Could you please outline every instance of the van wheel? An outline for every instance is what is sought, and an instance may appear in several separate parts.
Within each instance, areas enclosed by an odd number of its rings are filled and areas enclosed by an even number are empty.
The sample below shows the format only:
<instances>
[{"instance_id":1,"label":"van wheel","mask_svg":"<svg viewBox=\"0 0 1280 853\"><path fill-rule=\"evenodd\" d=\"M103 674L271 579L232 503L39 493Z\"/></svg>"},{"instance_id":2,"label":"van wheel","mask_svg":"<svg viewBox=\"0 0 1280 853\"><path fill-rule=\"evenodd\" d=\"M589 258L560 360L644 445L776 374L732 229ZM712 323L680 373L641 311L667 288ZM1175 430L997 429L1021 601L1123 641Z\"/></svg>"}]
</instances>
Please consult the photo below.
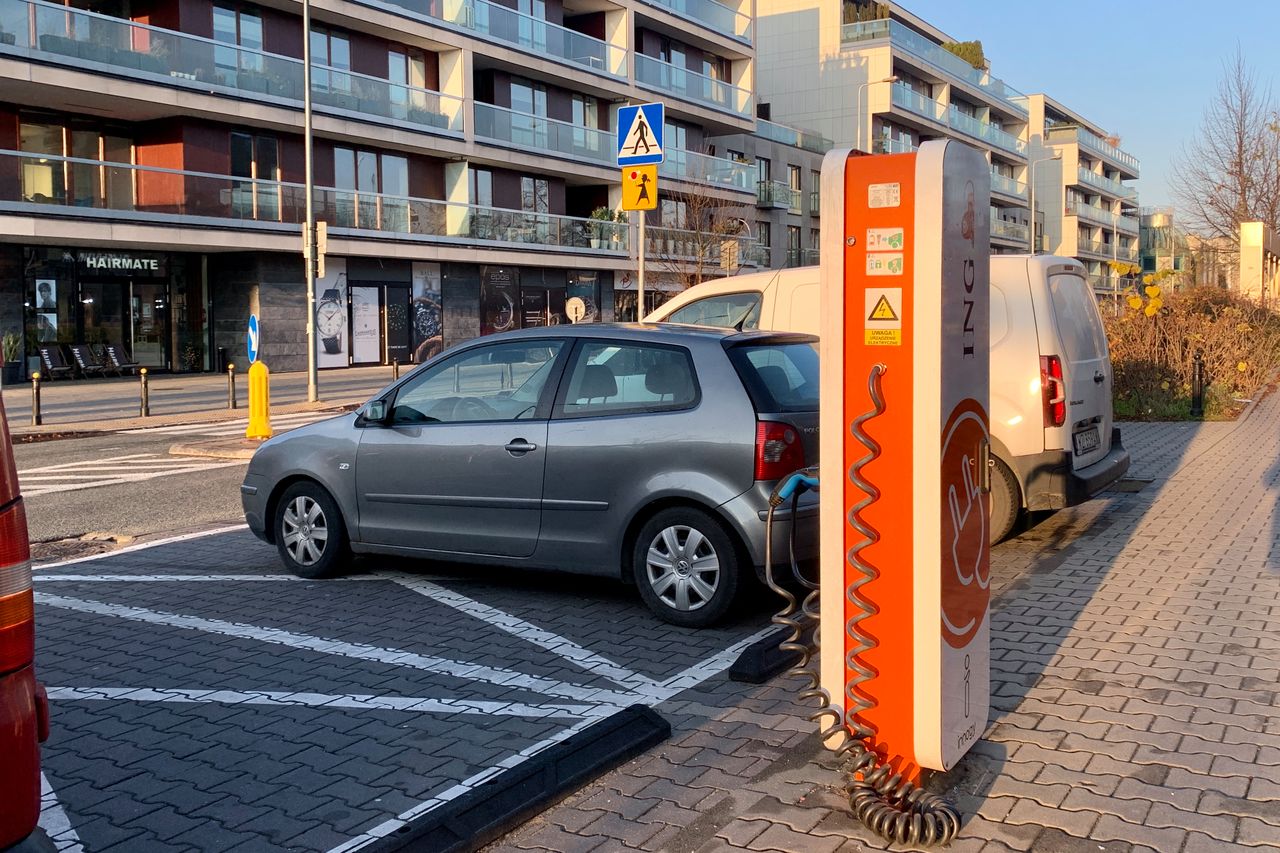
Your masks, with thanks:
<instances>
[{"instance_id":1,"label":"van wheel","mask_svg":"<svg viewBox=\"0 0 1280 853\"><path fill-rule=\"evenodd\" d=\"M676 507L660 511L642 526L637 536L632 556L633 577L644 602L657 616L668 623L691 628L709 627L724 617L736 597L740 578L739 561L733 538L721 523L705 512L694 508Z\"/></svg>"},{"instance_id":2,"label":"van wheel","mask_svg":"<svg viewBox=\"0 0 1280 853\"><path fill-rule=\"evenodd\" d=\"M1020 490L1016 479L1010 468L997 458L991 457L991 511L990 544L994 545L1005 539L1013 529L1021 508Z\"/></svg>"},{"instance_id":3,"label":"van wheel","mask_svg":"<svg viewBox=\"0 0 1280 853\"><path fill-rule=\"evenodd\" d=\"M274 536L281 560L291 572L303 578L316 579L334 576L346 568L350 557L349 544L344 523L335 501L324 488L314 482L302 481L290 486L277 503L274 520Z\"/></svg>"}]
</instances>

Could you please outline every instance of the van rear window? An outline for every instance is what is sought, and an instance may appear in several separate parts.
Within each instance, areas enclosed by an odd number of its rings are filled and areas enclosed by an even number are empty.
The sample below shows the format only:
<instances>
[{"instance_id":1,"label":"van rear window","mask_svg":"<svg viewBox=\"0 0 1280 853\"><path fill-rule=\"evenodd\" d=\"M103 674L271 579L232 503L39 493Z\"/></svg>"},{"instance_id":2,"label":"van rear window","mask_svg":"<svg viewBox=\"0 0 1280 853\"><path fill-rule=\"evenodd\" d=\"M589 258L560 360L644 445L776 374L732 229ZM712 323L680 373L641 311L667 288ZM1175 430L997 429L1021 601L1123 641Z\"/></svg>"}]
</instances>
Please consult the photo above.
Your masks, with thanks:
<instances>
[{"instance_id":1,"label":"van rear window","mask_svg":"<svg viewBox=\"0 0 1280 853\"><path fill-rule=\"evenodd\" d=\"M1049 286L1058 328L1068 360L1074 363L1107 358L1108 351L1106 338L1095 296L1086 281L1077 275L1060 275L1050 276Z\"/></svg>"},{"instance_id":2,"label":"van rear window","mask_svg":"<svg viewBox=\"0 0 1280 853\"><path fill-rule=\"evenodd\" d=\"M792 344L766 344L737 346L728 350L729 356L758 412L768 414L817 411L819 400L819 362L816 344L796 343Z\"/></svg>"}]
</instances>

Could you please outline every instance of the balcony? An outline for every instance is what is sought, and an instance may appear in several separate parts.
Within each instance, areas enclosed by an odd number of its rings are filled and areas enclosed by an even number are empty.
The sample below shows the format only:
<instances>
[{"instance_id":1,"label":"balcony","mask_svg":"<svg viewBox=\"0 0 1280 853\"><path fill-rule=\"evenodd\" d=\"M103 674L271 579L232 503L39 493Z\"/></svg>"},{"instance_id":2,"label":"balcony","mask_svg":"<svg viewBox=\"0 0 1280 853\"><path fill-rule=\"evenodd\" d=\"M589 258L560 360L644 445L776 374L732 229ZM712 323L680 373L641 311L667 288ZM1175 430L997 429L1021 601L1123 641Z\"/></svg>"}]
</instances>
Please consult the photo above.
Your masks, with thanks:
<instances>
[{"instance_id":1,"label":"balcony","mask_svg":"<svg viewBox=\"0 0 1280 853\"><path fill-rule=\"evenodd\" d=\"M635 78L640 86L661 92L673 94L682 99L711 107L744 118L752 117L753 101L752 92L649 56L637 53L635 57Z\"/></svg>"},{"instance_id":2,"label":"balcony","mask_svg":"<svg viewBox=\"0 0 1280 853\"><path fill-rule=\"evenodd\" d=\"M1116 221L1116 227L1118 231L1135 236L1139 234L1140 230L1140 222L1138 218L1132 216L1120 215Z\"/></svg>"},{"instance_id":3,"label":"balcony","mask_svg":"<svg viewBox=\"0 0 1280 853\"><path fill-rule=\"evenodd\" d=\"M534 115L476 101L474 105L474 127L477 138L526 151L546 153L611 167L616 165L613 133Z\"/></svg>"},{"instance_id":4,"label":"balcony","mask_svg":"<svg viewBox=\"0 0 1280 853\"><path fill-rule=\"evenodd\" d=\"M757 181L757 207L793 210L799 212L801 201L801 191L793 188L787 183L776 181Z\"/></svg>"},{"instance_id":5,"label":"balcony","mask_svg":"<svg viewBox=\"0 0 1280 853\"><path fill-rule=\"evenodd\" d=\"M818 134L804 130L774 123L769 121L758 119L756 123L756 135L773 141L819 154L825 154L834 147L834 143Z\"/></svg>"},{"instance_id":6,"label":"balcony","mask_svg":"<svg viewBox=\"0 0 1280 853\"><path fill-rule=\"evenodd\" d=\"M1078 167L1078 176L1081 183L1115 197L1123 199L1133 199L1137 197L1137 193L1135 189L1120 182L1106 177L1083 167Z\"/></svg>"},{"instance_id":7,"label":"balcony","mask_svg":"<svg viewBox=\"0 0 1280 853\"><path fill-rule=\"evenodd\" d=\"M755 168L752 164L675 148L666 148L664 161L659 166L659 174L663 177L713 186L736 191L751 192L755 181ZM613 149L609 148L609 162L613 164Z\"/></svg>"},{"instance_id":8,"label":"balcony","mask_svg":"<svg viewBox=\"0 0 1280 853\"><path fill-rule=\"evenodd\" d=\"M887 19L842 25L842 44L849 45L889 38L894 47L901 49L926 63L945 76L954 78L975 87L999 102L1006 109L1023 116L1027 115L1024 95L990 74L989 70L977 69L967 62L921 34L896 21Z\"/></svg>"},{"instance_id":9,"label":"balcony","mask_svg":"<svg viewBox=\"0 0 1280 853\"><path fill-rule=\"evenodd\" d=\"M1101 225L1110 226L1115 225L1114 215L1111 210L1074 199L1068 199L1065 206L1065 214L1073 215Z\"/></svg>"},{"instance_id":10,"label":"balcony","mask_svg":"<svg viewBox=\"0 0 1280 853\"><path fill-rule=\"evenodd\" d=\"M305 216L305 189L299 184L11 151L0 151L0 174L13 176L0 184L0 210L27 215L60 215L75 218L100 218L166 226L189 224L296 233ZM348 229L353 237L392 237L450 244L509 246L625 255L628 249L627 229L621 228L601 247L594 220L323 187L317 187L313 201L317 218L328 222L332 231Z\"/></svg>"},{"instance_id":11,"label":"balcony","mask_svg":"<svg viewBox=\"0 0 1280 853\"><path fill-rule=\"evenodd\" d=\"M1134 178L1139 177L1139 162L1137 158L1112 145L1087 129L1074 125L1060 125L1048 128L1049 143L1076 142L1086 149L1098 156L1103 157L1122 167Z\"/></svg>"},{"instance_id":12,"label":"balcony","mask_svg":"<svg viewBox=\"0 0 1280 853\"><path fill-rule=\"evenodd\" d=\"M818 249L810 248L805 249L793 248L786 249L786 257L785 268L792 268L818 265L820 261L820 254Z\"/></svg>"},{"instance_id":13,"label":"balcony","mask_svg":"<svg viewBox=\"0 0 1280 853\"><path fill-rule=\"evenodd\" d=\"M894 105L931 121L946 125L946 107L938 101L914 91L902 83L894 83L891 88L891 100Z\"/></svg>"},{"instance_id":14,"label":"balcony","mask_svg":"<svg viewBox=\"0 0 1280 853\"><path fill-rule=\"evenodd\" d=\"M720 34L728 36L749 45L753 37L752 18L714 0L647 0L650 4L668 9L676 14L693 20Z\"/></svg>"},{"instance_id":15,"label":"balcony","mask_svg":"<svg viewBox=\"0 0 1280 853\"><path fill-rule=\"evenodd\" d=\"M252 99L301 106L304 90L303 62L296 59L215 42L211 40L36 0L0 0L0 54L20 49L23 56L82 69L101 69L139 80L206 91L213 89ZM314 66L312 96L319 110L403 123L424 131L461 134L463 127L463 99L362 74Z\"/></svg>"},{"instance_id":16,"label":"balcony","mask_svg":"<svg viewBox=\"0 0 1280 853\"><path fill-rule=\"evenodd\" d=\"M1010 134L986 122L981 121L951 106L948 115L948 124L952 128L1007 152L1025 158L1027 147L1025 142Z\"/></svg>"},{"instance_id":17,"label":"balcony","mask_svg":"<svg viewBox=\"0 0 1280 853\"><path fill-rule=\"evenodd\" d=\"M913 153L918 150L918 146L912 144L908 141L900 139L885 138L881 138L874 141L873 145L874 153Z\"/></svg>"},{"instance_id":18,"label":"balcony","mask_svg":"<svg viewBox=\"0 0 1280 853\"><path fill-rule=\"evenodd\" d=\"M1107 258L1113 258L1113 248L1112 244L1099 240L1084 239L1082 238L1077 240L1077 253L1090 255Z\"/></svg>"},{"instance_id":19,"label":"balcony","mask_svg":"<svg viewBox=\"0 0 1280 853\"><path fill-rule=\"evenodd\" d=\"M1029 229L1028 225L1005 220L992 216L990 220L990 234L993 239L1000 239L1017 242L1025 246L1029 239Z\"/></svg>"},{"instance_id":20,"label":"balcony","mask_svg":"<svg viewBox=\"0 0 1280 853\"><path fill-rule=\"evenodd\" d=\"M1027 187L1025 183L999 173L991 172L991 191L1025 200L1029 197Z\"/></svg>"},{"instance_id":21,"label":"balcony","mask_svg":"<svg viewBox=\"0 0 1280 853\"><path fill-rule=\"evenodd\" d=\"M686 230L658 226L646 228L645 243L646 259L656 258L719 268L724 257L727 243L730 252L736 249L740 265L758 265L749 248L753 245L744 237Z\"/></svg>"}]
</instances>

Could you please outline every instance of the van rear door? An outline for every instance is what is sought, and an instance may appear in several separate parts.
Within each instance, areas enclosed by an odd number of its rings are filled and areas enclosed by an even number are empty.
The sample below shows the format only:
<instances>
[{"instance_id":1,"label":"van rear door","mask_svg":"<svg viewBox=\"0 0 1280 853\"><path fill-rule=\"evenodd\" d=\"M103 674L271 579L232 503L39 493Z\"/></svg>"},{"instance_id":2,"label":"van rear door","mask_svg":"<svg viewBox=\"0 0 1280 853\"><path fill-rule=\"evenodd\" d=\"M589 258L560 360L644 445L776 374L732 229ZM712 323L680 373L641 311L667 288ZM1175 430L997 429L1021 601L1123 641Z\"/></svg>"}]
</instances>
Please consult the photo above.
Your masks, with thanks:
<instances>
[{"instance_id":1,"label":"van rear door","mask_svg":"<svg viewBox=\"0 0 1280 853\"><path fill-rule=\"evenodd\" d=\"M1081 275L1066 272L1049 275L1048 286L1054 311L1055 324L1061 344L1061 356L1067 406L1063 448L1072 455L1073 471L1086 467L1106 457L1110 450L1112 426L1112 372L1106 338L1096 298L1085 279Z\"/></svg>"}]
</instances>

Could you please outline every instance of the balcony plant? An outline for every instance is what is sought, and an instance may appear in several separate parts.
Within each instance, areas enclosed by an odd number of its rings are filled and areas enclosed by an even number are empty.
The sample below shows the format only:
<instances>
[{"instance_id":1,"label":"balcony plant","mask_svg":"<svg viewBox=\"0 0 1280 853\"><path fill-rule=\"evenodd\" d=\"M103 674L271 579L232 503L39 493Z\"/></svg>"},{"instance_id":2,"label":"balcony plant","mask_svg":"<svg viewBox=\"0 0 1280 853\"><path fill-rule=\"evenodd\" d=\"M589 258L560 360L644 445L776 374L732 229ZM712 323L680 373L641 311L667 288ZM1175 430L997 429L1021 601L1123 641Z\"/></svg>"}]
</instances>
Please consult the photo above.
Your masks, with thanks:
<instances>
[{"instance_id":1,"label":"balcony plant","mask_svg":"<svg viewBox=\"0 0 1280 853\"><path fill-rule=\"evenodd\" d=\"M5 334L0 341L0 350L3 356L3 384L8 385L15 385L21 381L22 373L23 337L18 333L12 331Z\"/></svg>"},{"instance_id":2,"label":"balcony plant","mask_svg":"<svg viewBox=\"0 0 1280 853\"><path fill-rule=\"evenodd\" d=\"M625 221L625 213L620 211L615 215L614 209L601 205L590 212L590 239L592 248L600 249L606 240L613 241L617 239L616 221Z\"/></svg>"}]
</instances>

